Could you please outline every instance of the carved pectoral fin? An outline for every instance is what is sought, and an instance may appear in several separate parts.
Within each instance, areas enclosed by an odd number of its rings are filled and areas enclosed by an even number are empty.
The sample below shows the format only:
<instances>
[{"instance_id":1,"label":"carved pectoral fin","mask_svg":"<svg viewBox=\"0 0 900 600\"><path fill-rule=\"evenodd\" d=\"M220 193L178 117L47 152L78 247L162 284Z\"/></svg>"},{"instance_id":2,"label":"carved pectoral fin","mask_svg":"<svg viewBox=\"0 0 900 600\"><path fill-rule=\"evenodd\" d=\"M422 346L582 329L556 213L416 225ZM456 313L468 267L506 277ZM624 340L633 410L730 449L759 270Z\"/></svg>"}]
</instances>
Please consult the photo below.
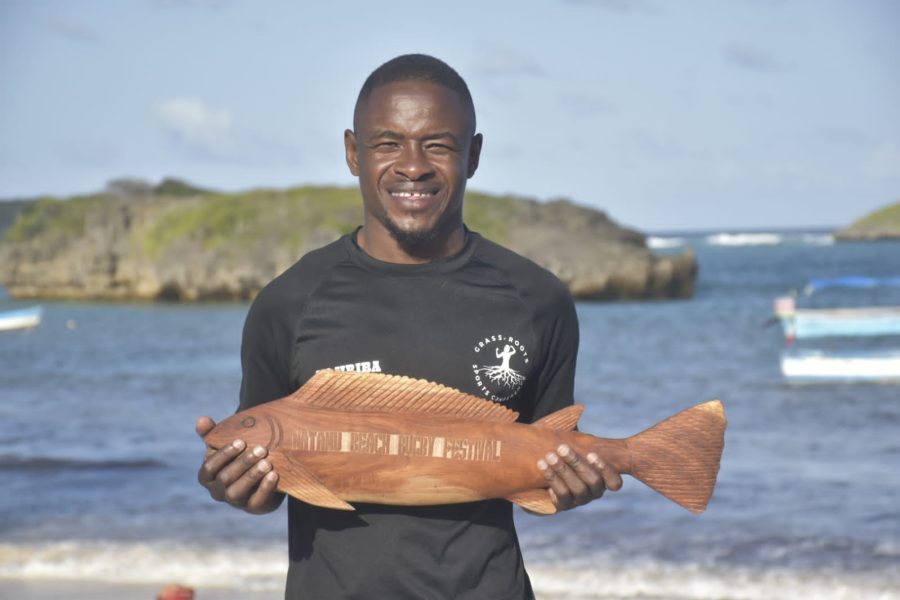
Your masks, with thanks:
<instances>
[{"instance_id":1,"label":"carved pectoral fin","mask_svg":"<svg viewBox=\"0 0 900 600\"><path fill-rule=\"evenodd\" d=\"M300 500L316 506L340 510L354 511L354 507L337 496L321 482L321 480L298 461L287 456L287 468L278 470L279 479L278 489Z\"/></svg>"},{"instance_id":2,"label":"carved pectoral fin","mask_svg":"<svg viewBox=\"0 0 900 600\"><path fill-rule=\"evenodd\" d=\"M511 495L505 498L529 511L547 515L556 513L557 509L551 498L547 489L543 488L538 488Z\"/></svg>"},{"instance_id":3,"label":"carved pectoral fin","mask_svg":"<svg viewBox=\"0 0 900 600\"><path fill-rule=\"evenodd\" d=\"M532 424L534 426L563 431L569 431L574 429L584 410L584 406L579 404L575 404L559 410L540 419Z\"/></svg>"}]
</instances>

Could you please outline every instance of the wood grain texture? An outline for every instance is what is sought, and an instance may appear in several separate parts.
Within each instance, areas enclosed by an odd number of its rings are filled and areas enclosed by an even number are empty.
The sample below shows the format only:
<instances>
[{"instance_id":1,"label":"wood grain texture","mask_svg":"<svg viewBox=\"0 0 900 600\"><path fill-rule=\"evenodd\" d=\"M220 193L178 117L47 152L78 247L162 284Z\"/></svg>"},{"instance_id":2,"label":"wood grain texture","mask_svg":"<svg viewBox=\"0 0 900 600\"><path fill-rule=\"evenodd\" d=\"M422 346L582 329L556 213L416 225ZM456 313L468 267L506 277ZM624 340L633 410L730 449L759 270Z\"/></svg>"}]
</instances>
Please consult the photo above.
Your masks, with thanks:
<instances>
[{"instance_id":1,"label":"wood grain texture","mask_svg":"<svg viewBox=\"0 0 900 600\"><path fill-rule=\"evenodd\" d=\"M556 511L546 490L547 483L535 465L538 459L564 442L583 455L592 451L622 473L629 474L694 513L705 510L715 485L723 446L726 421L722 404L715 400L692 407L628 439L605 439L572 430L584 408L578 405L560 410L531 425L516 423L517 413L502 406L432 382L382 374L321 371L290 396L242 411L224 420L204 438L209 447L219 448L239 438L251 445L267 446L271 463L279 475L279 489L307 503L351 511L350 501L403 505L446 504L504 497L534 511L548 513Z\"/></svg>"}]
</instances>

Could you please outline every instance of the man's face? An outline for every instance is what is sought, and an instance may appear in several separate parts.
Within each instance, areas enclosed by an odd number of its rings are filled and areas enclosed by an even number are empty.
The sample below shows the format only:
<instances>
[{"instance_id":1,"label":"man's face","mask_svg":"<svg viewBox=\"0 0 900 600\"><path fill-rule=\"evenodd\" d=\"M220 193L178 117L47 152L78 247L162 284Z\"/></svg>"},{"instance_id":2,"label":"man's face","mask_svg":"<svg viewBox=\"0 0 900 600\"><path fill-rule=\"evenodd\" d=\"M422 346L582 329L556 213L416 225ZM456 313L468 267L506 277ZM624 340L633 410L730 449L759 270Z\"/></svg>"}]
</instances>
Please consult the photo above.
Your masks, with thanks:
<instances>
[{"instance_id":1,"label":"man's face","mask_svg":"<svg viewBox=\"0 0 900 600\"><path fill-rule=\"evenodd\" d=\"M481 135L474 135L472 120L457 92L438 84L422 81L403 81L377 86L359 108L354 131L344 132L347 161L352 174L358 176L364 203L366 228L379 228L379 233L387 233L404 247L426 244L462 226L462 207L466 181L476 171L481 145Z\"/></svg>"}]
</instances>

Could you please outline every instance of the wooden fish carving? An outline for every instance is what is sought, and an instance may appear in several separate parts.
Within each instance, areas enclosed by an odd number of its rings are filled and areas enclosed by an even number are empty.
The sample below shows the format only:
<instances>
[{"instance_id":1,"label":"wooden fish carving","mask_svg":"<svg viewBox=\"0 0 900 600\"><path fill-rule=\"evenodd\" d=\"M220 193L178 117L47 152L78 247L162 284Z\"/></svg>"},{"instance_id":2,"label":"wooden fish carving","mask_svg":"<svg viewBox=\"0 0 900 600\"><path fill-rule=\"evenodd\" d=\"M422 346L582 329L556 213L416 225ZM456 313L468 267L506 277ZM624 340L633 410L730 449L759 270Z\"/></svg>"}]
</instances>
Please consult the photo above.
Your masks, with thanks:
<instances>
[{"instance_id":1,"label":"wooden fish carving","mask_svg":"<svg viewBox=\"0 0 900 600\"><path fill-rule=\"evenodd\" d=\"M532 511L547 514L557 512L547 490L548 485L535 462L564 442L583 456L592 451L617 470L630 475L692 512L704 512L715 486L727 424L722 404L716 399L687 409L630 438L608 440L573 430L584 408L580 404L567 407L528 425L515 422L518 414L499 404L427 381L374 373L320 371L292 395L233 414L204 437L210 448L221 448L239 437L248 444L268 447L269 459L279 476L278 489L306 503L335 509L354 510L348 501L401 505L425 505L458 503L503 497Z\"/></svg>"}]
</instances>

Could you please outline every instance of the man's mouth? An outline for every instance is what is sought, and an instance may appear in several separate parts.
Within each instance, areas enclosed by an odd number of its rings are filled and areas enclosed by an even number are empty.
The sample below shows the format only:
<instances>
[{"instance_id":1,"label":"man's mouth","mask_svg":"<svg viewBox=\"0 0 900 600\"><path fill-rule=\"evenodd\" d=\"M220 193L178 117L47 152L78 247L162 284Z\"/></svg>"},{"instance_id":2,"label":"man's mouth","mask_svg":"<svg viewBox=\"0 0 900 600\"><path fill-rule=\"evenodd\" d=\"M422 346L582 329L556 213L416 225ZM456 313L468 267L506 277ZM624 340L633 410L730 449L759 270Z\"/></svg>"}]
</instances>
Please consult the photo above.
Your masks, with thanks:
<instances>
[{"instance_id":1,"label":"man's mouth","mask_svg":"<svg viewBox=\"0 0 900 600\"><path fill-rule=\"evenodd\" d=\"M393 190L389 192L391 197L402 209L411 211L422 210L430 206L437 194L437 190Z\"/></svg>"}]
</instances>

